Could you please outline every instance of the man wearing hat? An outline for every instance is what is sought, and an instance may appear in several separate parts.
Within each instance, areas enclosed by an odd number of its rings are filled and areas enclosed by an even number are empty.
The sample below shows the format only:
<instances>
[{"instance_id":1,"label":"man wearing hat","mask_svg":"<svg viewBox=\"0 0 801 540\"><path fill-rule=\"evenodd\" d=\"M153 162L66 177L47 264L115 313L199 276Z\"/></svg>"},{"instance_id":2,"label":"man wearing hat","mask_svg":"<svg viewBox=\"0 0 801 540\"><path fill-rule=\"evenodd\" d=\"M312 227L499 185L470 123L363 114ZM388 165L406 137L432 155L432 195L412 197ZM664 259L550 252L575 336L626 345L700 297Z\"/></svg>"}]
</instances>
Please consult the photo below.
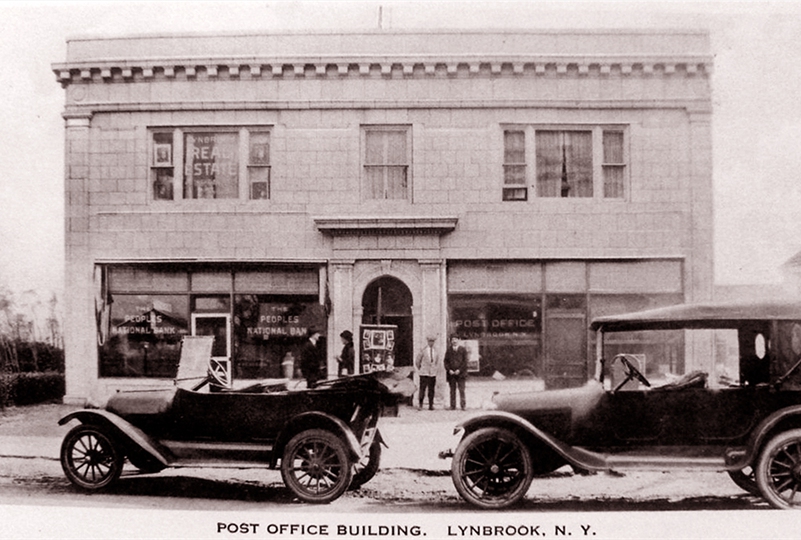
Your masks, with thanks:
<instances>
[{"instance_id":1,"label":"man wearing hat","mask_svg":"<svg viewBox=\"0 0 801 540\"><path fill-rule=\"evenodd\" d=\"M419 408L423 407L424 394L428 393L429 410L433 410L433 404L436 381L436 375L439 368L440 360L439 355L434 347L436 336L430 334L427 338L427 346L420 351L415 361L415 367L418 373L419 379Z\"/></svg>"},{"instance_id":2,"label":"man wearing hat","mask_svg":"<svg viewBox=\"0 0 801 540\"><path fill-rule=\"evenodd\" d=\"M318 347L318 341L320 337L320 333L313 326L307 330L307 338L301 347L300 352L300 364L301 372L307 383L307 388L311 389L315 387L318 381L322 378L321 367L322 360L320 351Z\"/></svg>"},{"instance_id":3,"label":"man wearing hat","mask_svg":"<svg viewBox=\"0 0 801 540\"><path fill-rule=\"evenodd\" d=\"M353 334L349 330L345 330L340 335L343 346L340 356L337 357L338 367L338 376L355 374L354 355Z\"/></svg>"}]
</instances>

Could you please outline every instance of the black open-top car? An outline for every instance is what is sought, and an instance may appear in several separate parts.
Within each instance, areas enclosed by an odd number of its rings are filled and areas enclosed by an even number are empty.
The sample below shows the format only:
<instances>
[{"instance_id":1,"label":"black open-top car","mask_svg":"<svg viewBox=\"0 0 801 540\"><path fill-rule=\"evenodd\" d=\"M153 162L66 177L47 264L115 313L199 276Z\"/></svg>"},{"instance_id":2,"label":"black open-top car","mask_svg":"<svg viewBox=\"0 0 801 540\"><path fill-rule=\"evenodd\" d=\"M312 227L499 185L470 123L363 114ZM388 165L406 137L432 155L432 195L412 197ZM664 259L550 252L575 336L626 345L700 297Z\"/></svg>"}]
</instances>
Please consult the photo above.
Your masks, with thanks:
<instances>
[{"instance_id":1,"label":"black open-top car","mask_svg":"<svg viewBox=\"0 0 801 540\"><path fill-rule=\"evenodd\" d=\"M779 508L801 508L801 303L765 302L742 304L679 305L622 315L596 318L590 326L595 333L597 378L579 388L495 395L483 412L458 425L456 433L464 432L452 460L452 480L462 498L481 508L503 508L523 499L535 475L547 474L567 464L580 471L603 471L691 469L725 471L739 487Z\"/></svg>"},{"instance_id":2,"label":"black open-top car","mask_svg":"<svg viewBox=\"0 0 801 540\"><path fill-rule=\"evenodd\" d=\"M79 410L61 419L60 425L76 419L81 423L67 433L61 447L61 463L66 476L75 485L88 491L106 488L120 477L126 458L141 473L154 473L168 467L236 466L280 468L284 483L301 500L313 503L327 503L339 497L348 488L354 489L369 481L378 470L382 443L376 424L386 407L396 408L399 397L409 391L404 374L380 372L326 381L314 389L288 390L284 381L271 381L233 390L211 372L188 387L181 384L166 388L118 392L111 396L104 408Z\"/></svg>"}]
</instances>

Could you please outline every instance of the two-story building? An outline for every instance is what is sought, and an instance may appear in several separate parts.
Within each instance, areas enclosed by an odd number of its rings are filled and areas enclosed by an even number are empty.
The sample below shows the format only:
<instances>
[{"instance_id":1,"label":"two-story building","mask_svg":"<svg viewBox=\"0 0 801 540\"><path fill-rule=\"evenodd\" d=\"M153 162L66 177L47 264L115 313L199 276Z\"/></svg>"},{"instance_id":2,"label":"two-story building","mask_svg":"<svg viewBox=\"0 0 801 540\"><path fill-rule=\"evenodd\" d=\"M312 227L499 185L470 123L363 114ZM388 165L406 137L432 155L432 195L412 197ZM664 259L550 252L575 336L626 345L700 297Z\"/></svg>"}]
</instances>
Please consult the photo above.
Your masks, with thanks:
<instances>
[{"instance_id":1,"label":"two-story building","mask_svg":"<svg viewBox=\"0 0 801 540\"><path fill-rule=\"evenodd\" d=\"M280 377L311 326L323 332L330 374L335 374L340 332L372 323L397 325L395 365L409 365L428 334L437 334L440 348L452 332L478 351L479 374L534 374L553 387L581 384L593 368L588 320L601 314L712 298L712 240L711 59L708 33L684 31L435 31L136 36L69 40L66 61L52 66L66 94L66 325L67 401L78 402L95 393L174 378L181 337L190 334L216 334L213 355L231 368L234 378ZM649 372L683 367L678 357L676 366L647 365Z\"/></svg>"}]
</instances>

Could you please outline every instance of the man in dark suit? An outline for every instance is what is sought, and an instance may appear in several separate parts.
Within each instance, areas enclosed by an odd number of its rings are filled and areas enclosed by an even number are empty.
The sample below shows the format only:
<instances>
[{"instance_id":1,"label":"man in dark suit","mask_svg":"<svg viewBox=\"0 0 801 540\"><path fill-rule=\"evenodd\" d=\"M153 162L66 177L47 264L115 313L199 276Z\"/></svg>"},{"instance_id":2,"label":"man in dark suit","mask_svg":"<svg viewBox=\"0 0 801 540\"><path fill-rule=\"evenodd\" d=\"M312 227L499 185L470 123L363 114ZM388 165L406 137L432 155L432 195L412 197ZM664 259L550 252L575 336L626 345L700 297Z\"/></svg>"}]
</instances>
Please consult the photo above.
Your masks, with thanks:
<instances>
[{"instance_id":1,"label":"man in dark suit","mask_svg":"<svg viewBox=\"0 0 801 540\"><path fill-rule=\"evenodd\" d=\"M307 338L301 347L300 352L300 364L301 372L307 383L307 388L311 389L315 387L322 376L321 371L322 356L317 343L320 337L320 333L312 327L307 331Z\"/></svg>"},{"instance_id":2,"label":"man in dark suit","mask_svg":"<svg viewBox=\"0 0 801 540\"><path fill-rule=\"evenodd\" d=\"M447 350L444 357L444 365L446 372L446 380L448 381L450 389L450 409L455 409L456 401L456 390L458 389L460 396L460 405L462 410L466 409L465 386L465 382L467 374L467 352L465 348L459 345L459 339L455 336L451 336L450 341L450 345Z\"/></svg>"}]
</instances>

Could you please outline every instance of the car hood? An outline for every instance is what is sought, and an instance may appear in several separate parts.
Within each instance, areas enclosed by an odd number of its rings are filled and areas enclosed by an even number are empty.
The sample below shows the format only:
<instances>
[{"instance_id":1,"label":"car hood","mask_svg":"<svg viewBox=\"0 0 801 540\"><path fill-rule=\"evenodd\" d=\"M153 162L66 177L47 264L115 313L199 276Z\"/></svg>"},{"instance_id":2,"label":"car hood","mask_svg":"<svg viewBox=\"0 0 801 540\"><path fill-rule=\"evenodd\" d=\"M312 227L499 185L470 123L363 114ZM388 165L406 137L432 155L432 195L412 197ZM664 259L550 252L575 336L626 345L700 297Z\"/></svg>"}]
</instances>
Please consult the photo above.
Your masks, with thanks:
<instances>
[{"instance_id":1,"label":"car hood","mask_svg":"<svg viewBox=\"0 0 801 540\"><path fill-rule=\"evenodd\" d=\"M498 410L515 413L524 416L536 415L537 412L550 413L557 411L569 412L574 421L584 417L592 411L597 405L604 393L601 383L593 380L581 387L565 389L503 394L496 394L492 399Z\"/></svg>"}]
</instances>

